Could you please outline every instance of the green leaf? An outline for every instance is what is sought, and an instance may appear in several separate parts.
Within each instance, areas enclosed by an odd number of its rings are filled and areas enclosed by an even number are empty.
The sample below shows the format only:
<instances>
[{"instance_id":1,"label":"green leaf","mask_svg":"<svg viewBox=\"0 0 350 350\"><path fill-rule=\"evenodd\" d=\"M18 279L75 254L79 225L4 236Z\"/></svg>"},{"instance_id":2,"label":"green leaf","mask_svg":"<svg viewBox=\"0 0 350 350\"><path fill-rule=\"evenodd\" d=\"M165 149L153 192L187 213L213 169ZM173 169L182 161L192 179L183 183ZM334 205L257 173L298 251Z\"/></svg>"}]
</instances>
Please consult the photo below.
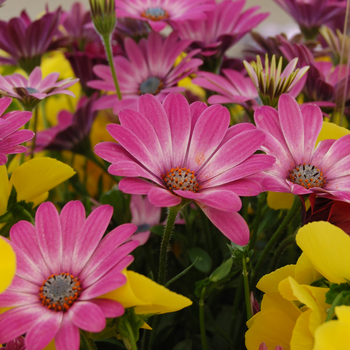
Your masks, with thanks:
<instances>
[{"instance_id":1,"label":"green leaf","mask_svg":"<svg viewBox=\"0 0 350 350\"><path fill-rule=\"evenodd\" d=\"M210 275L209 280L212 282L217 282L227 277L231 270L233 263L233 259L231 258L224 262Z\"/></svg>"},{"instance_id":2,"label":"green leaf","mask_svg":"<svg viewBox=\"0 0 350 350\"><path fill-rule=\"evenodd\" d=\"M350 284L346 283L342 283L340 284L333 284L330 286L330 290L326 293L326 303L331 304L332 304L336 297L337 298L340 293L342 293L342 297L340 299L337 304L337 306L342 305L349 305L350 303Z\"/></svg>"},{"instance_id":3,"label":"green leaf","mask_svg":"<svg viewBox=\"0 0 350 350\"><path fill-rule=\"evenodd\" d=\"M189 254L191 262L193 263L195 262L194 266L200 271L204 273L209 273L211 269L212 264L212 260L208 253L202 249L198 247L195 247L190 250Z\"/></svg>"},{"instance_id":4,"label":"green leaf","mask_svg":"<svg viewBox=\"0 0 350 350\"><path fill-rule=\"evenodd\" d=\"M186 274L194 265L196 262L198 258L196 258L196 260L188 267L180 273L166 283L165 285L166 289L168 286L179 278Z\"/></svg>"}]
</instances>

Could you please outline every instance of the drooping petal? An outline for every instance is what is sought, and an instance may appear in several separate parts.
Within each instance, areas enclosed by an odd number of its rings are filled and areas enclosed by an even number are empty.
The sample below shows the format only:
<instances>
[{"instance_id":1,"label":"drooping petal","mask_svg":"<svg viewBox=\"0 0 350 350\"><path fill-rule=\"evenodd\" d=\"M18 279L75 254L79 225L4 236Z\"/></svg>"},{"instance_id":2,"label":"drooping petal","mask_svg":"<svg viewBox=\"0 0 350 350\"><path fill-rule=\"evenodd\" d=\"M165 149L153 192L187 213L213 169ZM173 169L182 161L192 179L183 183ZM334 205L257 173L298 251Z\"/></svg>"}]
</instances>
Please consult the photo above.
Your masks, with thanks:
<instances>
[{"instance_id":1,"label":"drooping petal","mask_svg":"<svg viewBox=\"0 0 350 350\"><path fill-rule=\"evenodd\" d=\"M150 202L154 205L158 207L170 207L175 206L181 203L181 198L174 195L168 190L163 188L158 187L154 187L148 191L148 198Z\"/></svg>"},{"instance_id":2,"label":"drooping petal","mask_svg":"<svg viewBox=\"0 0 350 350\"><path fill-rule=\"evenodd\" d=\"M94 299L90 301L95 304L101 309L104 314L105 318L112 318L119 317L123 315L125 310L124 309L123 305L121 303L114 300L108 299L98 298L100 299Z\"/></svg>"},{"instance_id":3,"label":"drooping petal","mask_svg":"<svg viewBox=\"0 0 350 350\"><path fill-rule=\"evenodd\" d=\"M80 341L80 337L79 328L74 325L70 317L69 313L65 313L59 330L56 335L55 340L55 345L57 349L62 350L79 350Z\"/></svg>"},{"instance_id":4,"label":"drooping petal","mask_svg":"<svg viewBox=\"0 0 350 350\"><path fill-rule=\"evenodd\" d=\"M119 183L119 188L122 192L132 194L138 194L143 195L148 194L149 191L153 188L157 187L158 186L154 184L149 182L142 179L134 178L123 178Z\"/></svg>"}]
</instances>

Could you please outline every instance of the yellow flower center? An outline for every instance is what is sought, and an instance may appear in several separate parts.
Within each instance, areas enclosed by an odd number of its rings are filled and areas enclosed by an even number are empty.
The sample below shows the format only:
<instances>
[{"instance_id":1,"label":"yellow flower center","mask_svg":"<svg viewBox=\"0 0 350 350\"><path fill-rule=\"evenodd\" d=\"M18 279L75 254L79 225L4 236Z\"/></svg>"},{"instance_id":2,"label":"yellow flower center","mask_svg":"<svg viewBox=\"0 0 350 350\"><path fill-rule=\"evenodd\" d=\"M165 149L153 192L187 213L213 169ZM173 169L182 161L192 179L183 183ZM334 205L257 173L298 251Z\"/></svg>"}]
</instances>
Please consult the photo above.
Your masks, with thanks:
<instances>
[{"instance_id":1,"label":"yellow flower center","mask_svg":"<svg viewBox=\"0 0 350 350\"><path fill-rule=\"evenodd\" d=\"M154 7L148 9L141 14L142 17L148 18L154 21L158 21L163 19L165 18L169 18L169 15L167 11L159 7Z\"/></svg>"},{"instance_id":2,"label":"yellow flower center","mask_svg":"<svg viewBox=\"0 0 350 350\"><path fill-rule=\"evenodd\" d=\"M171 169L171 170L166 172L166 174L162 174L162 178L166 187L172 191L177 190L193 191L195 194L200 188L193 170L191 173L190 169L176 167Z\"/></svg>"},{"instance_id":3,"label":"yellow flower center","mask_svg":"<svg viewBox=\"0 0 350 350\"><path fill-rule=\"evenodd\" d=\"M326 181L321 170L313 165L304 163L297 166L289 172L289 180L294 183L302 186L307 189L313 188L314 187L318 187L323 188L326 183Z\"/></svg>"}]
</instances>

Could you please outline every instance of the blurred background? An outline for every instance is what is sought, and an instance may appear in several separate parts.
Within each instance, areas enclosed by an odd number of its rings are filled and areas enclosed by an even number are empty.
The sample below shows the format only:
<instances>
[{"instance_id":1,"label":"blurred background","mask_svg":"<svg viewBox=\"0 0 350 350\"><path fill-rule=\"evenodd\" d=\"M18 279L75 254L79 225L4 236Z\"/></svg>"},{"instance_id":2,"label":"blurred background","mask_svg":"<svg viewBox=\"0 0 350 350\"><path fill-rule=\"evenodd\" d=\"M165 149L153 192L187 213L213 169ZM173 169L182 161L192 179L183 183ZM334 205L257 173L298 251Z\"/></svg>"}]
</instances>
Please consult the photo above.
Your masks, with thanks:
<instances>
[{"instance_id":1,"label":"blurred background","mask_svg":"<svg viewBox=\"0 0 350 350\"><path fill-rule=\"evenodd\" d=\"M298 32L299 32L298 27L288 15L272 0L247 0L246 3L245 9L254 6L260 6L262 12L270 12L270 16L257 27L257 31L264 36L268 36L281 33L281 27L284 33L289 37ZM8 21L12 17L18 16L23 9L25 9L33 20L45 9L46 3L52 11L54 9L61 5L64 10L69 10L71 6L76 0L37 0L33 1L23 0L7 0L2 8L0 8L0 19ZM250 36L247 35L229 51L229 55L239 55L243 46L251 41ZM88 9L89 4L88 0L80 0Z\"/></svg>"}]
</instances>

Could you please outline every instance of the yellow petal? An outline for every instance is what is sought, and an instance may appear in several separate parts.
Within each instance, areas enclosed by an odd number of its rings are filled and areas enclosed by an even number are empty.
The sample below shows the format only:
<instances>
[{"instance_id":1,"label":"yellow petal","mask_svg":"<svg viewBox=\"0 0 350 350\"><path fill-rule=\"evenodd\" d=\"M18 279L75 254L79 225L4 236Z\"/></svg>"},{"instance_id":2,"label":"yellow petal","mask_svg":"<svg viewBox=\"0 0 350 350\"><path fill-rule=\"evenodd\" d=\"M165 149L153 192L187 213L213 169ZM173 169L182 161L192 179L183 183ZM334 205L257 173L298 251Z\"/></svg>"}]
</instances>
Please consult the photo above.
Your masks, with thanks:
<instances>
[{"instance_id":1,"label":"yellow petal","mask_svg":"<svg viewBox=\"0 0 350 350\"><path fill-rule=\"evenodd\" d=\"M7 206L8 200L10 193L10 185L9 185L7 169L5 165L1 166L0 167L0 194L0 215L3 215L7 210Z\"/></svg>"},{"instance_id":2,"label":"yellow petal","mask_svg":"<svg viewBox=\"0 0 350 350\"><path fill-rule=\"evenodd\" d=\"M14 252L10 244L0 237L0 293L4 292L11 284L15 274L16 268L16 257Z\"/></svg>"},{"instance_id":3,"label":"yellow petal","mask_svg":"<svg viewBox=\"0 0 350 350\"><path fill-rule=\"evenodd\" d=\"M42 157L38 158L34 158L26 162L14 170L9 183L16 188L18 201L23 200L27 202L34 202L34 206L38 205L41 201L45 200L49 190L55 187L75 174L75 171L69 166L55 159L46 157Z\"/></svg>"},{"instance_id":4,"label":"yellow petal","mask_svg":"<svg viewBox=\"0 0 350 350\"><path fill-rule=\"evenodd\" d=\"M256 287L265 293L278 292L278 286L281 281L290 276L294 277L295 269L295 265L287 265L274 271L262 277L259 281Z\"/></svg>"},{"instance_id":5,"label":"yellow petal","mask_svg":"<svg viewBox=\"0 0 350 350\"><path fill-rule=\"evenodd\" d=\"M295 271L295 275L294 277L296 281L300 284L310 285L312 283L317 280L321 278L322 276L314 267L311 262L308 258L305 253L302 253L298 260L296 264Z\"/></svg>"},{"instance_id":6,"label":"yellow petal","mask_svg":"<svg viewBox=\"0 0 350 350\"><path fill-rule=\"evenodd\" d=\"M343 231L339 228L327 222L312 222L302 227L299 231L296 237L297 243L311 261L316 270L320 272L322 276L326 277L330 282L337 283L346 282L346 279L350 280L350 237Z\"/></svg>"},{"instance_id":7,"label":"yellow petal","mask_svg":"<svg viewBox=\"0 0 350 350\"><path fill-rule=\"evenodd\" d=\"M131 307L135 307L135 314L149 314L173 312L180 310L192 304L191 300L181 295L175 293L160 285L148 278L133 271L126 271L127 283L120 288L104 295L103 298L108 298L113 299L121 303L126 308Z\"/></svg>"},{"instance_id":8,"label":"yellow petal","mask_svg":"<svg viewBox=\"0 0 350 350\"><path fill-rule=\"evenodd\" d=\"M284 209L290 209L292 206L294 199L294 195L290 193L274 192L268 192L267 199L267 203L269 207L275 210Z\"/></svg>"},{"instance_id":9,"label":"yellow petal","mask_svg":"<svg viewBox=\"0 0 350 350\"><path fill-rule=\"evenodd\" d=\"M345 135L350 134L349 130L343 127L341 127L333 123L327 122L323 122L323 125L320 133L317 138L316 145L321 141L325 140L326 139L338 139Z\"/></svg>"},{"instance_id":10,"label":"yellow petal","mask_svg":"<svg viewBox=\"0 0 350 350\"><path fill-rule=\"evenodd\" d=\"M350 349L350 307L344 305L335 308L335 312L339 320L332 320L323 324L316 330L315 335L315 345L313 350L346 350Z\"/></svg>"},{"instance_id":11,"label":"yellow petal","mask_svg":"<svg viewBox=\"0 0 350 350\"><path fill-rule=\"evenodd\" d=\"M313 350L314 339L313 335L310 331L308 325L309 327L310 317L313 310L308 310L301 314L297 321L293 330L291 341L291 350Z\"/></svg>"}]
</instances>

